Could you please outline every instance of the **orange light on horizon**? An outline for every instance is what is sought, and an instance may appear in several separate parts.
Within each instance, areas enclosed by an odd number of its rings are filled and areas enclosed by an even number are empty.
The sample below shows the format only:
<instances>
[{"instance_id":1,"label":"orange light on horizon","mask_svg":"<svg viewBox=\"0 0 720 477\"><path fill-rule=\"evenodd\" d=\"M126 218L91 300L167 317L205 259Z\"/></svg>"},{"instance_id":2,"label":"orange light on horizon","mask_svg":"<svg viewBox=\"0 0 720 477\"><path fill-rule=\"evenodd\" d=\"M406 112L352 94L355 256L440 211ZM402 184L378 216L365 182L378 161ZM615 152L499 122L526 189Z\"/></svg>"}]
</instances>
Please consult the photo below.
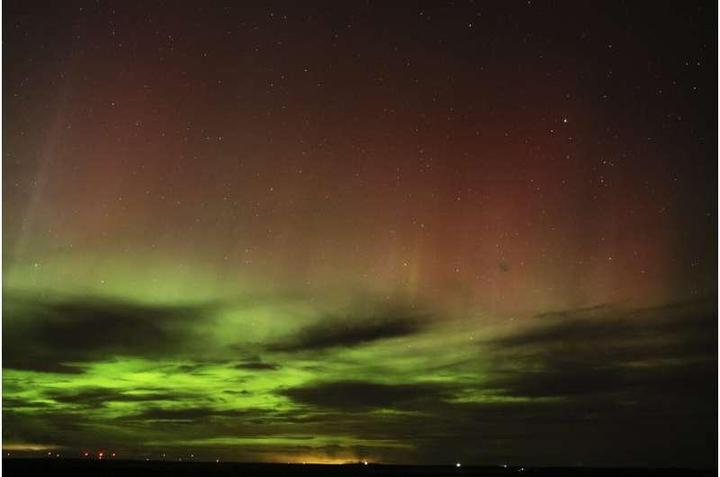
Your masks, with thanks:
<instances>
[{"instance_id":1,"label":"orange light on horizon","mask_svg":"<svg viewBox=\"0 0 720 477\"><path fill-rule=\"evenodd\" d=\"M370 460L360 458L356 456L338 456L316 455L291 455L289 456L274 456L271 461L277 463L300 464L331 465L338 465L357 464L368 465Z\"/></svg>"}]
</instances>

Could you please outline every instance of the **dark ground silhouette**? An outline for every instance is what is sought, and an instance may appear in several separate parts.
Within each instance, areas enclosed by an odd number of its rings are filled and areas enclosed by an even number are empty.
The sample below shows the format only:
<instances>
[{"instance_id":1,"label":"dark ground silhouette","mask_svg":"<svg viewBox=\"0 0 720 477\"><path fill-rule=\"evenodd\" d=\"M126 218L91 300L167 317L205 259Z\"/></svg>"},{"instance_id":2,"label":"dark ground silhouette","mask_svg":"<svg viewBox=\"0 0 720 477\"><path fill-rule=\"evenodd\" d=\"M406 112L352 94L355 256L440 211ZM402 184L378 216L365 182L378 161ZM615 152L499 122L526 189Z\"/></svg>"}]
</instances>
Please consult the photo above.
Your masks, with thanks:
<instances>
[{"instance_id":1,"label":"dark ground silhouette","mask_svg":"<svg viewBox=\"0 0 720 477\"><path fill-rule=\"evenodd\" d=\"M261 464L195 462L191 463L126 461L96 461L65 459L61 460L45 459L22 459L4 458L3 463L3 471L8 476L50 475L55 476L100 476L104 477L123 476L141 477L146 476L227 476L258 477L293 476L344 477L377 476L400 477L425 476L429 477L462 476L551 476L555 477L572 476L627 476L632 477L669 476L683 476L696 477L717 475L716 471L708 471L681 469L622 469L566 468L478 467L466 466L459 468L452 466L415 466L367 465L354 464L342 465Z\"/></svg>"}]
</instances>

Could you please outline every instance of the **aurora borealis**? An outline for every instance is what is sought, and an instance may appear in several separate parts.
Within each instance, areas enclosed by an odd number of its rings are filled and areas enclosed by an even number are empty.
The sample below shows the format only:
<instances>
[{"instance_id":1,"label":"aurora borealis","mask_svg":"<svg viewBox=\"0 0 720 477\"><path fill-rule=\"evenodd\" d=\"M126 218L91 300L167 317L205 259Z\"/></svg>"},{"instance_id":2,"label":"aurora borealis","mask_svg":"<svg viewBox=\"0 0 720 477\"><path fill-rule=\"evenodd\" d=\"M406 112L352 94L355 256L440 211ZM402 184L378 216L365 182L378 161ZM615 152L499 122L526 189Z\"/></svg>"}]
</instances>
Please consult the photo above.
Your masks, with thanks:
<instances>
[{"instance_id":1,"label":"aurora borealis","mask_svg":"<svg viewBox=\"0 0 720 477\"><path fill-rule=\"evenodd\" d=\"M717 5L712 2L448 2L15 1L3 2L3 269L2 434L4 451L19 456L53 453L76 457L103 449L131 459L153 458L282 462L372 462L716 467L717 444Z\"/></svg>"}]
</instances>

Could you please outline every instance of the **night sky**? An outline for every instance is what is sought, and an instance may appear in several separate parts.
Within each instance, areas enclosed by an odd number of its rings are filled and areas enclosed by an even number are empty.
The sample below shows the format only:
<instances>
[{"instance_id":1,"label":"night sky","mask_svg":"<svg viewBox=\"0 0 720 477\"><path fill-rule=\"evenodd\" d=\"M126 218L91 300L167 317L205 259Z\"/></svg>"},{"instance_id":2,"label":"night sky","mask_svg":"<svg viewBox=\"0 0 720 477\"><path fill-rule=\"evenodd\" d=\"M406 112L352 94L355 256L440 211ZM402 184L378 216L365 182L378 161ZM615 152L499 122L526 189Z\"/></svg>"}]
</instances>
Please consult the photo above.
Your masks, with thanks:
<instances>
[{"instance_id":1,"label":"night sky","mask_svg":"<svg viewBox=\"0 0 720 477\"><path fill-rule=\"evenodd\" d=\"M283 2L6 0L3 4L3 210L2 435L5 454L75 457L104 450L122 457L283 462L378 462L454 464L717 466L717 4L709 1Z\"/></svg>"}]
</instances>

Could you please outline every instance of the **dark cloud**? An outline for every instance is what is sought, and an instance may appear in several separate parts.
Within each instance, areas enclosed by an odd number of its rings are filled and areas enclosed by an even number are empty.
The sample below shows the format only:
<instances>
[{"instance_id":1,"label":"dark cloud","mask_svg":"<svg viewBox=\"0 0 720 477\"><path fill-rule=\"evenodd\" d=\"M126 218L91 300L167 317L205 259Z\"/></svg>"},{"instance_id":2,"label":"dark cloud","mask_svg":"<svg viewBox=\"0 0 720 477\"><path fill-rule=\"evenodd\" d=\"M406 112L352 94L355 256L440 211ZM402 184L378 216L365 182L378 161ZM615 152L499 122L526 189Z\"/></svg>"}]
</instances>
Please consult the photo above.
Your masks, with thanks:
<instances>
[{"instance_id":1,"label":"dark cloud","mask_svg":"<svg viewBox=\"0 0 720 477\"><path fill-rule=\"evenodd\" d=\"M532 397L592 396L596 398L604 393L617 395L628 401L648 400L655 393L662 393L665 398L678 395L694 400L699 396L709 399L718 392L714 378L717 368L717 312L712 304L699 302L636 310L626 310L609 307L575 310L537 316L538 326L521 333L497 340L490 345L499 359L513 364L514 370L500 364L495 384L513 395Z\"/></svg>"},{"instance_id":2,"label":"dark cloud","mask_svg":"<svg viewBox=\"0 0 720 477\"><path fill-rule=\"evenodd\" d=\"M277 364L260 361L246 361L238 363L234 366L237 369L245 370L258 371L270 371L279 369L281 367Z\"/></svg>"},{"instance_id":3,"label":"dark cloud","mask_svg":"<svg viewBox=\"0 0 720 477\"><path fill-rule=\"evenodd\" d=\"M13 350L6 353L3 351L3 369L14 369L47 373L68 374L80 374L84 372L85 367L77 363L64 363L55 361L50 358L47 353L36 350L29 351L22 355L17 354L14 349L13 345L3 345L9 347L6 349Z\"/></svg>"},{"instance_id":4,"label":"dark cloud","mask_svg":"<svg viewBox=\"0 0 720 477\"><path fill-rule=\"evenodd\" d=\"M291 338L271 345L269 349L273 351L293 352L304 351L315 351L338 347L353 347L385 339L409 336L421 332L428 322L429 316L406 307L395 306L367 312L361 311L354 311L345 316L331 316L305 328Z\"/></svg>"},{"instance_id":5,"label":"dark cloud","mask_svg":"<svg viewBox=\"0 0 720 477\"><path fill-rule=\"evenodd\" d=\"M91 388L73 392L72 390L50 392L47 396L55 401L55 402L95 408L111 402L140 402L167 401L178 402L186 398L191 397L186 393L173 392L150 390L138 390L132 393L123 392L107 388Z\"/></svg>"},{"instance_id":6,"label":"dark cloud","mask_svg":"<svg viewBox=\"0 0 720 477\"><path fill-rule=\"evenodd\" d=\"M232 361L231 366L236 369L246 371L273 371L281 368L281 366L274 362L269 362L263 359L263 357L254 353L242 350L242 347L235 346L231 348L236 352L236 357L237 361Z\"/></svg>"},{"instance_id":7,"label":"dark cloud","mask_svg":"<svg viewBox=\"0 0 720 477\"><path fill-rule=\"evenodd\" d=\"M503 346L525 346L538 345L542 346L575 343L592 346L609 340L613 343L625 343L631 347L636 346L642 339L647 341L670 338L676 342L686 342L691 348L703 340L703 348L714 345L712 339L703 339L709 336L708 330L717 329L717 311L711 308L708 303L695 302L635 310L625 310L620 308L605 306L542 314L535 317L538 325L524 332L496 341Z\"/></svg>"},{"instance_id":8,"label":"dark cloud","mask_svg":"<svg viewBox=\"0 0 720 477\"><path fill-rule=\"evenodd\" d=\"M155 407L144 410L140 413L130 416L131 419L135 419L157 421L188 421L192 422L201 421L205 421L212 418L225 417L231 417L236 418L254 414L242 409L234 410L225 410L208 407L192 407L173 409Z\"/></svg>"},{"instance_id":9,"label":"dark cloud","mask_svg":"<svg viewBox=\"0 0 720 477\"><path fill-rule=\"evenodd\" d=\"M440 385L428 384L384 384L360 381L336 381L338 382L319 383L285 390L283 394L298 403L325 408L354 410L378 408L401 408L416 407L425 403L439 401L448 396L448 389Z\"/></svg>"},{"instance_id":10,"label":"dark cloud","mask_svg":"<svg viewBox=\"0 0 720 477\"><path fill-rule=\"evenodd\" d=\"M210 306L151 306L116 300L104 300L77 298L50 298L18 299L6 296L4 306L3 335L3 364L5 368L61 373L82 373L82 363L110 356L140 356L157 355L182 350L190 338L198 333L195 325L209 310Z\"/></svg>"}]
</instances>

